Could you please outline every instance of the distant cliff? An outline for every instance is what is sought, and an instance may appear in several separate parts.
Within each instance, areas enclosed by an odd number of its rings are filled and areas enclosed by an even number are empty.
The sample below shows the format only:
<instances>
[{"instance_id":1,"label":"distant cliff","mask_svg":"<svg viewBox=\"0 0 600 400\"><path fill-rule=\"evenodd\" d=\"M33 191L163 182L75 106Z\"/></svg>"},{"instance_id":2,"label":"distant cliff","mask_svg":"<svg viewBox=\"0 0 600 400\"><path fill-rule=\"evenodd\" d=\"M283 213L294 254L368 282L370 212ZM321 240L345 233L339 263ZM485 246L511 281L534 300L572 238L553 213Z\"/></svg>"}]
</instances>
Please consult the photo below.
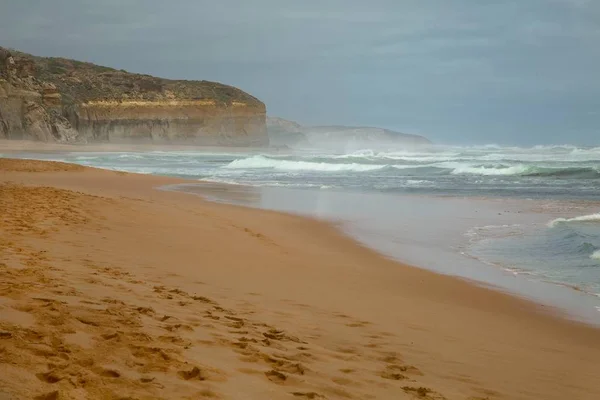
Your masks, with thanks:
<instances>
[{"instance_id":1,"label":"distant cliff","mask_svg":"<svg viewBox=\"0 0 600 400\"><path fill-rule=\"evenodd\" d=\"M349 147L365 148L386 146L415 147L433 144L430 140L422 136L403 133L381 128L371 127L332 126L303 126L295 122L276 117L267 117L267 127L271 144L275 146L304 147L325 147L329 148L344 147Z\"/></svg>"},{"instance_id":2,"label":"distant cliff","mask_svg":"<svg viewBox=\"0 0 600 400\"><path fill-rule=\"evenodd\" d=\"M118 70L89 63L60 58L41 58L0 47L0 138L68 142L143 142L211 145L261 146L269 143L265 124L266 108L262 102L237 88L213 82L170 80Z\"/></svg>"}]
</instances>

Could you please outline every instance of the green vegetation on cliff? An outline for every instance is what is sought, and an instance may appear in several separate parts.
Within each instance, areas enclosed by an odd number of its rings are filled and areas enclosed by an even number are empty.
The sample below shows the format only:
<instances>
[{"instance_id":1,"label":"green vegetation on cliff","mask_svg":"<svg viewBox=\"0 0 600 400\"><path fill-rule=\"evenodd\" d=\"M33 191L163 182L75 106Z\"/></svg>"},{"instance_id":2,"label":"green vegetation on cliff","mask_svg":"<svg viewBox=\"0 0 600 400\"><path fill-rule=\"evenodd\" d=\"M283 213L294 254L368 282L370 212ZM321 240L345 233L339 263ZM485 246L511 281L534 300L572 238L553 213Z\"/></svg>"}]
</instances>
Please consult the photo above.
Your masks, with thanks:
<instances>
[{"instance_id":1,"label":"green vegetation on cliff","mask_svg":"<svg viewBox=\"0 0 600 400\"><path fill-rule=\"evenodd\" d=\"M260 146L269 143L265 125L266 107L262 102L240 89L219 83L206 81L170 80L69 59L40 57L0 47L0 138L52 141L135 141L170 142L212 145Z\"/></svg>"},{"instance_id":2,"label":"green vegetation on cliff","mask_svg":"<svg viewBox=\"0 0 600 400\"><path fill-rule=\"evenodd\" d=\"M24 64L29 60L33 65L33 73L36 78L56 85L65 99L83 102L93 100L143 100L154 101L166 98L193 100L212 100L223 105L230 105L234 102L241 102L250 105L258 105L262 104L258 99L237 88L223 84L209 81L170 80L143 74L138 74L85 62L62 58L48 57L39 57L12 50L13 58Z\"/></svg>"}]
</instances>

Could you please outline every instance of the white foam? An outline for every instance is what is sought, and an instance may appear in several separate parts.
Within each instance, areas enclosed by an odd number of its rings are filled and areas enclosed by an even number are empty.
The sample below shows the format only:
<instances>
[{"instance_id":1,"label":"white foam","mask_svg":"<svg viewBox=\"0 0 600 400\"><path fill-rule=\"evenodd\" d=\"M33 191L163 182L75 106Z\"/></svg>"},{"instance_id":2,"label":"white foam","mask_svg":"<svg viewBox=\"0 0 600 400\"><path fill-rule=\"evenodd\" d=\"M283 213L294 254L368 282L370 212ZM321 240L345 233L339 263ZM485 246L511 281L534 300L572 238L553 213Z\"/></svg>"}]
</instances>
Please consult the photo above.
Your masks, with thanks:
<instances>
[{"instance_id":1,"label":"white foam","mask_svg":"<svg viewBox=\"0 0 600 400\"><path fill-rule=\"evenodd\" d=\"M122 159L141 159L145 158L143 155L139 154L129 154L125 153L127 154L121 154L117 156L117 158Z\"/></svg>"},{"instance_id":2,"label":"white foam","mask_svg":"<svg viewBox=\"0 0 600 400\"><path fill-rule=\"evenodd\" d=\"M318 171L327 172L350 171L360 172L365 171L369 171L381 169L386 167L386 165L380 165L352 163L342 164L321 162L295 161L276 159L266 157L261 155L258 155L247 158L235 160L222 168L231 169L273 169L287 171Z\"/></svg>"},{"instance_id":3,"label":"white foam","mask_svg":"<svg viewBox=\"0 0 600 400\"><path fill-rule=\"evenodd\" d=\"M511 268L507 267L502 269L506 270L505 271L510 273L514 275L515 276L521 275L532 276L538 276L539 274L533 271L529 271L517 268Z\"/></svg>"},{"instance_id":4,"label":"white foam","mask_svg":"<svg viewBox=\"0 0 600 400\"><path fill-rule=\"evenodd\" d=\"M537 150L570 150L577 149L577 147L573 145L565 144L561 144L563 145L536 145L532 147L532 149Z\"/></svg>"},{"instance_id":5,"label":"white foam","mask_svg":"<svg viewBox=\"0 0 600 400\"><path fill-rule=\"evenodd\" d=\"M203 179L199 179L199 181L210 183L214 183L230 185L243 185L242 183L235 181L226 179L216 178L201 178Z\"/></svg>"},{"instance_id":6,"label":"white foam","mask_svg":"<svg viewBox=\"0 0 600 400\"><path fill-rule=\"evenodd\" d=\"M355 158L366 157L364 158L372 157L376 157L377 153L373 150L369 149L362 149L364 150L360 150L354 151L350 153L334 156L333 158L343 159L348 158Z\"/></svg>"},{"instance_id":7,"label":"white foam","mask_svg":"<svg viewBox=\"0 0 600 400\"><path fill-rule=\"evenodd\" d=\"M178 175L182 176L193 177L201 175L198 169L192 168L170 167L162 167L148 166L144 167L132 166L102 166L98 168L116 171L120 171L141 174L169 175Z\"/></svg>"},{"instance_id":8,"label":"white foam","mask_svg":"<svg viewBox=\"0 0 600 400\"><path fill-rule=\"evenodd\" d=\"M415 162L435 162L454 161L460 159L454 156L438 155L433 155L427 156L419 155L401 156L397 156L387 155L389 156L381 157L390 160L398 161Z\"/></svg>"},{"instance_id":9,"label":"white foam","mask_svg":"<svg viewBox=\"0 0 600 400\"><path fill-rule=\"evenodd\" d=\"M412 186L416 186L431 185L432 181L413 179L409 179L404 182L408 185Z\"/></svg>"},{"instance_id":10,"label":"white foam","mask_svg":"<svg viewBox=\"0 0 600 400\"><path fill-rule=\"evenodd\" d=\"M269 182L262 182L258 183L252 183L251 186L265 187L288 188L294 188L309 189L307 188L316 189L330 189L335 187L333 186L316 184L304 183L291 183Z\"/></svg>"},{"instance_id":11,"label":"white foam","mask_svg":"<svg viewBox=\"0 0 600 400\"><path fill-rule=\"evenodd\" d=\"M325 190L335 188L335 186L329 185L325 185L305 183L292 183L270 182L243 182L215 177L200 178L199 181L209 183L216 183L221 184L242 186L263 187L271 187L294 188L302 188L304 189L309 188Z\"/></svg>"},{"instance_id":12,"label":"white foam","mask_svg":"<svg viewBox=\"0 0 600 400\"><path fill-rule=\"evenodd\" d=\"M455 160L459 153L455 152L431 152L395 151L377 152L370 149L365 149L346 154L334 156L335 159L358 159L363 158L369 160L378 159L386 161L388 160L416 162L438 162Z\"/></svg>"},{"instance_id":13,"label":"white foam","mask_svg":"<svg viewBox=\"0 0 600 400\"><path fill-rule=\"evenodd\" d=\"M79 161L95 160L101 157L99 156L78 156L74 158L76 159L74 160Z\"/></svg>"},{"instance_id":14,"label":"white foam","mask_svg":"<svg viewBox=\"0 0 600 400\"><path fill-rule=\"evenodd\" d=\"M590 255L590 258L593 259L600 260L600 250L596 250L595 252Z\"/></svg>"},{"instance_id":15,"label":"white foam","mask_svg":"<svg viewBox=\"0 0 600 400\"><path fill-rule=\"evenodd\" d=\"M408 164L410 165L391 165L391 167L397 169L401 170L406 169L415 169L422 168L435 167L438 165L436 164L426 164L416 165L412 165Z\"/></svg>"},{"instance_id":16,"label":"white foam","mask_svg":"<svg viewBox=\"0 0 600 400\"><path fill-rule=\"evenodd\" d=\"M504 237L512 235L517 233L522 232L522 224L504 224L502 225L489 225L473 227L466 232L464 236L468 237L471 243L478 241L482 241L487 240L494 238Z\"/></svg>"},{"instance_id":17,"label":"white foam","mask_svg":"<svg viewBox=\"0 0 600 400\"><path fill-rule=\"evenodd\" d=\"M483 166L474 166L470 164L456 166L452 171L451 174L455 175L466 174L477 175L494 176L519 175L524 173L528 171L529 167L524 165L506 166L493 167Z\"/></svg>"},{"instance_id":18,"label":"white foam","mask_svg":"<svg viewBox=\"0 0 600 400\"><path fill-rule=\"evenodd\" d=\"M560 223L579 222L600 222L600 213L595 213L597 214L592 214L580 216L572 218L558 218L551 221L546 225L549 227L553 227Z\"/></svg>"}]
</instances>

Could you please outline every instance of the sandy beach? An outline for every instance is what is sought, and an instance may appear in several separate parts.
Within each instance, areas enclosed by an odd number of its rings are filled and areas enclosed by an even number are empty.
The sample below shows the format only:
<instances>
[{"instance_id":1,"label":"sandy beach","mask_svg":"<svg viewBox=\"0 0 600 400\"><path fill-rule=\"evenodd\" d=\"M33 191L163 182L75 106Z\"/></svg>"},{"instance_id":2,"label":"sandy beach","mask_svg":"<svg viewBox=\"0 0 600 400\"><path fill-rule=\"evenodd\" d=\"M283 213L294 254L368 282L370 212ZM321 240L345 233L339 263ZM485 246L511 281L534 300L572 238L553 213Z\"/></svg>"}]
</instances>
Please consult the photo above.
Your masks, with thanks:
<instances>
[{"instance_id":1,"label":"sandy beach","mask_svg":"<svg viewBox=\"0 0 600 400\"><path fill-rule=\"evenodd\" d=\"M159 186L181 182L176 179L92 169L68 164L0 158L0 399L304 399L600 399L600 329L564 319L547 308L466 281L394 262L340 234L333 226L323 222L280 213L207 202L189 194L156 190Z\"/></svg>"}]
</instances>

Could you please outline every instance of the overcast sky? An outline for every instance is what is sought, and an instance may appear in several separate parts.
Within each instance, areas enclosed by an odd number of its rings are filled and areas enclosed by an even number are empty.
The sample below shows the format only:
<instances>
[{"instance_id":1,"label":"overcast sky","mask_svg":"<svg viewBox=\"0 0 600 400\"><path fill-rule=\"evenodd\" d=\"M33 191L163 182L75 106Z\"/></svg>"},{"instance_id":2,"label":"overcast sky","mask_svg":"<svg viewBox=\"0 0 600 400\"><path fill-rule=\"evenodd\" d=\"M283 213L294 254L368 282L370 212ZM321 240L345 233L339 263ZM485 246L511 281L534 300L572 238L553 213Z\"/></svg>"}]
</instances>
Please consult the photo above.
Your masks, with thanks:
<instances>
[{"instance_id":1,"label":"overcast sky","mask_svg":"<svg viewBox=\"0 0 600 400\"><path fill-rule=\"evenodd\" d=\"M336 124L377 126L426 135L437 142L523 144L567 143L600 145L600 0L289 0L0 0L0 45L40 55L68 57L168 78L213 80L241 87L266 103L269 114L309 124Z\"/></svg>"}]
</instances>

